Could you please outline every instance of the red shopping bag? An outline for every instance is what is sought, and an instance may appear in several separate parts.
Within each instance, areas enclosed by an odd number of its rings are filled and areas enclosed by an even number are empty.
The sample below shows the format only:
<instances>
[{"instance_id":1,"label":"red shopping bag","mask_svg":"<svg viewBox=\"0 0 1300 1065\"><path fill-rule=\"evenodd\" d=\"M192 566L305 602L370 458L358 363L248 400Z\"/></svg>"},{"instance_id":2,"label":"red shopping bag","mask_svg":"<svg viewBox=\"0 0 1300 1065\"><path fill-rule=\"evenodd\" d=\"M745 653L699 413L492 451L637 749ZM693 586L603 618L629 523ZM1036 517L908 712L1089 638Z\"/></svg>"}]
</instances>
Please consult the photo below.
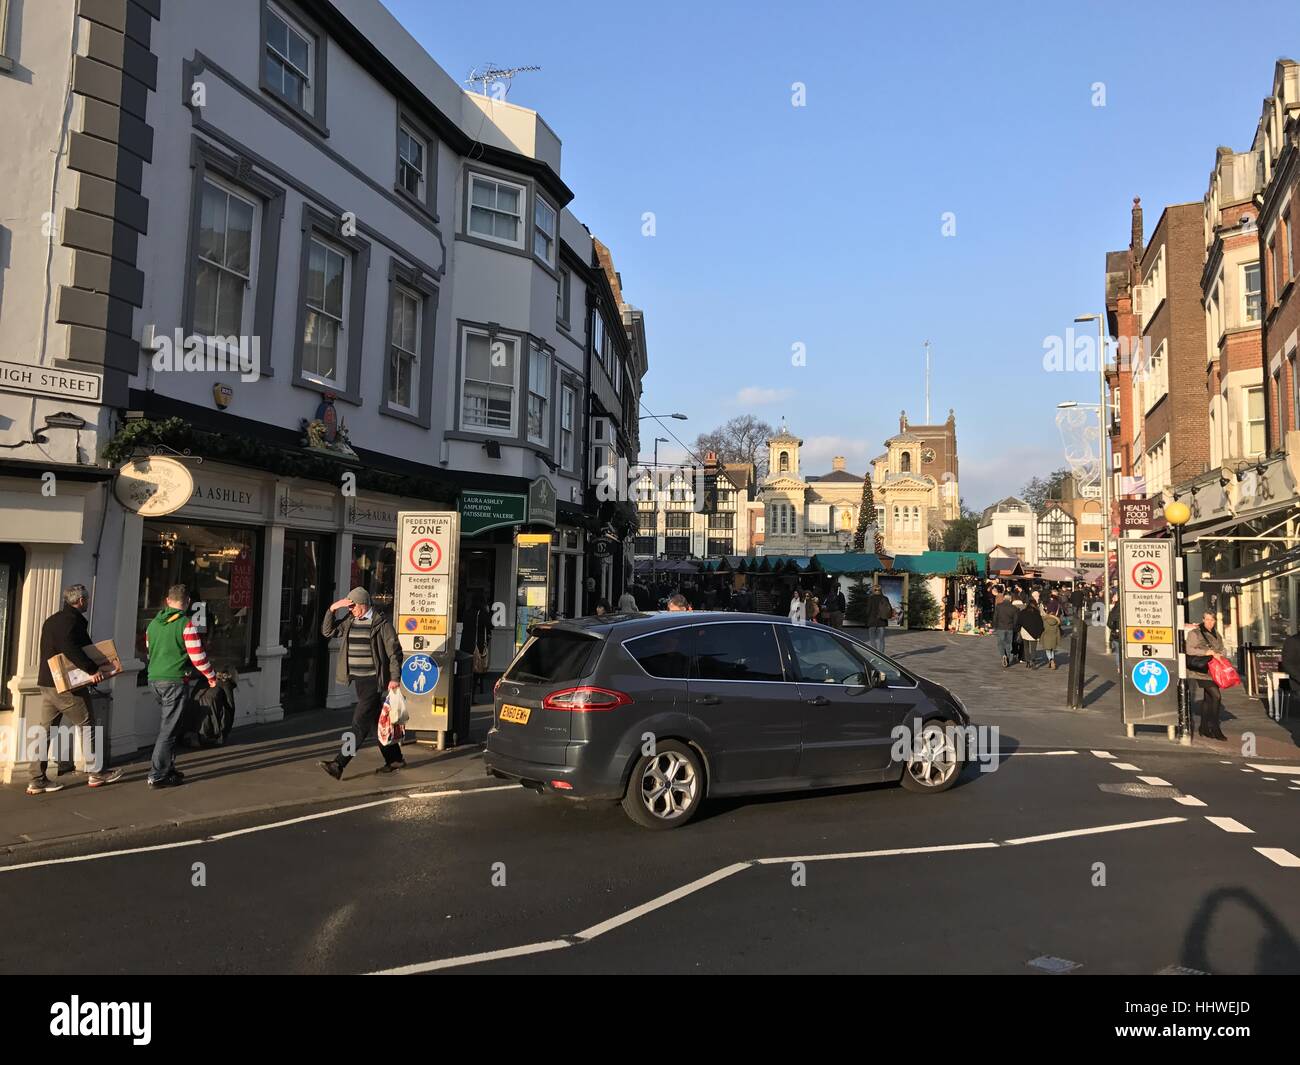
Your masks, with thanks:
<instances>
[{"instance_id":1,"label":"red shopping bag","mask_svg":"<svg viewBox=\"0 0 1300 1065\"><path fill-rule=\"evenodd\" d=\"M1227 689L1240 684L1240 676L1233 666L1226 660L1219 658L1214 658L1210 663L1208 670L1210 677L1219 688Z\"/></svg>"}]
</instances>

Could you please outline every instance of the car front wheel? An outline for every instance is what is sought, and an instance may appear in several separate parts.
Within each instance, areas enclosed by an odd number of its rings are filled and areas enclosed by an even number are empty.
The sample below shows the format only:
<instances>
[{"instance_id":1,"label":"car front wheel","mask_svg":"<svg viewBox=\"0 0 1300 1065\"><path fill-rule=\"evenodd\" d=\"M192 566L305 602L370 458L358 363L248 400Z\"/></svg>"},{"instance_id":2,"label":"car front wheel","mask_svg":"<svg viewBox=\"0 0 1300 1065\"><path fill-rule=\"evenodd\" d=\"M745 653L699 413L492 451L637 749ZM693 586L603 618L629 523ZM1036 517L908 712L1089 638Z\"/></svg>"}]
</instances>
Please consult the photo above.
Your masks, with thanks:
<instances>
[{"instance_id":1,"label":"car front wheel","mask_svg":"<svg viewBox=\"0 0 1300 1065\"><path fill-rule=\"evenodd\" d=\"M942 720L930 720L922 726L903 768L901 783L909 792L934 793L948 790L957 780L961 768L953 728L950 723Z\"/></svg>"},{"instance_id":2,"label":"car front wheel","mask_svg":"<svg viewBox=\"0 0 1300 1065\"><path fill-rule=\"evenodd\" d=\"M665 740L657 745L653 754L641 757L633 768L622 805L629 818L642 827L658 830L680 827L693 818L703 798L703 771L699 756L686 744L673 740Z\"/></svg>"}]
</instances>

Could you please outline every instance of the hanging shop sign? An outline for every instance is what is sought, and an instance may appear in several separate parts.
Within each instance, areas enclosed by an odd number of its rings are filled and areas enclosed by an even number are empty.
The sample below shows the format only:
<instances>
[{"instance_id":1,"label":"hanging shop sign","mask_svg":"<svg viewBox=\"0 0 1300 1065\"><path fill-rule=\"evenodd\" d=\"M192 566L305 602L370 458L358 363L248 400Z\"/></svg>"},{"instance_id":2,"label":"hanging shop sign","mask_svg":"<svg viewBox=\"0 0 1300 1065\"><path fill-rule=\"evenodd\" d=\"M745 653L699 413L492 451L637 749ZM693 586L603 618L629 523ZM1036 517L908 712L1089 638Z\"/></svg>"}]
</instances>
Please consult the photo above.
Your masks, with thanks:
<instances>
[{"instance_id":1,"label":"hanging shop sign","mask_svg":"<svg viewBox=\"0 0 1300 1065\"><path fill-rule=\"evenodd\" d=\"M461 492L459 503L462 536L472 536L496 528L523 525L527 519L528 509L528 499L524 494L467 490Z\"/></svg>"},{"instance_id":2,"label":"hanging shop sign","mask_svg":"<svg viewBox=\"0 0 1300 1065\"><path fill-rule=\"evenodd\" d=\"M528 520L530 524L556 525L557 511L557 497L554 487L546 477L542 476L530 483L528 495Z\"/></svg>"},{"instance_id":3,"label":"hanging shop sign","mask_svg":"<svg viewBox=\"0 0 1300 1065\"><path fill-rule=\"evenodd\" d=\"M409 727L416 731L445 731L449 729L454 647L449 635L454 631L455 603L460 515L454 512L402 512L397 515L398 531L394 623L405 659L401 679L410 716Z\"/></svg>"},{"instance_id":4,"label":"hanging shop sign","mask_svg":"<svg viewBox=\"0 0 1300 1065\"><path fill-rule=\"evenodd\" d=\"M1122 529L1148 531L1153 527L1154 502L1150 500L1125 500L1119 502Z\"/></svg>"},{"instance_id":5,"label":"hanging shop sign","mask_svg":"<svg viewBox=\"0 0 1300 1065\"><path fill-rule=\"evenodd\" d=\"M189 503L194 490L194 482L189 470L180 462L171 458L151 456L132 460L119 469L114 485L114 494L123 507L144 517L158 517L172 513Z\"/></svg>"}]
</instances>

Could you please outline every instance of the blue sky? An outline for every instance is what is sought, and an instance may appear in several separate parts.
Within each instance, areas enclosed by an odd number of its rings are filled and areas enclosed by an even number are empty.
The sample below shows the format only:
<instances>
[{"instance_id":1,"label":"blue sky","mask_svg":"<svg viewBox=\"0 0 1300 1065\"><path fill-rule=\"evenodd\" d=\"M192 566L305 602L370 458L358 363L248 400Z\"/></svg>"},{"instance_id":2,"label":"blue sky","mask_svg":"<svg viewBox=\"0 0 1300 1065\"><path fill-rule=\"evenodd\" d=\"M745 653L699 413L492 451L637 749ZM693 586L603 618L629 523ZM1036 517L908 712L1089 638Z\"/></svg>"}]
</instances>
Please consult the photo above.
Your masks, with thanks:
<instances>
[{"instance_id":1,"label":"blue sky","mask_svg":"<svg viewBox=\"0 0 1300 1065\"><path fill-rule=\"evenodd\" d=\"M782 415L805 441L805 472L824 472L837 453L858 473L897 427L900 408L916 423L923 415L923 340L933 343L933 420L956 409L963 498L977 508L1020 489L1026 479L1064 464L1054 405L1063 400L1097 401L1097 375L1044 371L1044 338L1065 333L1075 315L1102 309L1104 252L1127 246L1131 197L1142 196L1149 236L1164 205L1203 198L1217 145L1248 149L1277 57L1300 52L1294 2L1253 2L1237 16L1209 2L930 3L914 10L894 3L659 2L651 6L499 1L491 6L384 0L435 59L458 80L483 61L544 68L516 77L509 100L538 110L563 141L563 177L576 194L571 209L611 248L628 299L646 313L650 362L643 399L649 411L687 413L669 426L686 442L734 414L750 412L776 424ZM794 82L806 85L806 107L791 106ZM942 236L943 213L955 213L956 236ZM642 236L642 215L655 214L656 236ZM806 366L791 365L795 343L806 345ZM1095 82L1105 83L1105 107L1093 106ZM1267 32L1290 24L1292 37Z\"/></svg>"}]
</instances>

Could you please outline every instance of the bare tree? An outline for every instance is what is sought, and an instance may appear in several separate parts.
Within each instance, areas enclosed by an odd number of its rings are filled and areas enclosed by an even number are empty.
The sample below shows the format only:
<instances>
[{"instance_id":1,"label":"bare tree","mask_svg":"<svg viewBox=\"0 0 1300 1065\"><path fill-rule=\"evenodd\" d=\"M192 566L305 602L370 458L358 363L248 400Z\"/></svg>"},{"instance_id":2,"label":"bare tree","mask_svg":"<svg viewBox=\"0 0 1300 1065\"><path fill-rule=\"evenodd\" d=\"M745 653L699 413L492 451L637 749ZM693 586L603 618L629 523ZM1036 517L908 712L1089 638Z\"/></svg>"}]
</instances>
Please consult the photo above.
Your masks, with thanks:
<instances>
[{"instance_id":1,"label":"bare tree","mask_svg":"<svg viewBox=\"0 0 1300 1065\"><path fill-rule=\"evenodd\" d=\"M696 439L694 449L702 458L706 451L715 451L722 463L752 463L756 469L756 476L760 478L767 474L766 441L776 433L771 425L751 415L746 414L731 418L725 424L710 432L699 434Z\"/></svg>"}]
</instances>

